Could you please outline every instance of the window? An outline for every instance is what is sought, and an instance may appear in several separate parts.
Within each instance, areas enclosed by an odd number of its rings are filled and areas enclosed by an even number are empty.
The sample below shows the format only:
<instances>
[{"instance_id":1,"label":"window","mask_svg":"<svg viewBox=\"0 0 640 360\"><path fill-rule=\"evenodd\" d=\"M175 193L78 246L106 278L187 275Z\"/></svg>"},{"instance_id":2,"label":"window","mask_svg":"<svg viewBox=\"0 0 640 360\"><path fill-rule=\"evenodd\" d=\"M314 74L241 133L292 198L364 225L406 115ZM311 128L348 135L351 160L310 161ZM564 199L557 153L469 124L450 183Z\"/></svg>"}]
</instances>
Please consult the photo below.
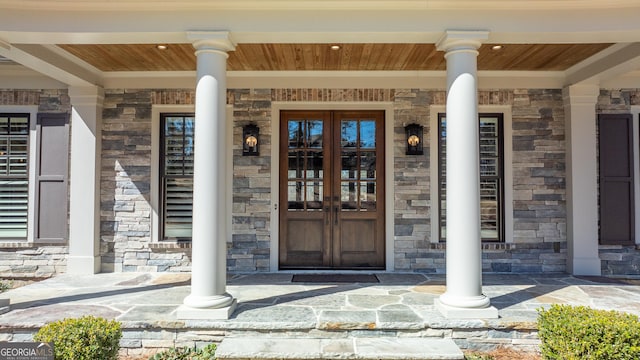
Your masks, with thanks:
<instances>
[{"instance_id":1,"label":"window","mask_svg":"<svg viewBox=\"0 0 640 360\"><path fill-rule=\"evenodd\" d=\"M480 153L480 190L481 236L483 241L504 241L504 172L503 165L504 161L503 142L503 114L480 114L479 119ZM439 114L439 132L439 184L440 188L439 195L439 222L440 238L443 242L446 238L446 119L445 114Z\"/></svg>"},{"instance_id":2,"label":"window","mask_svg":"<svg viewBox=\"0 0 640 360\"><path fill-rule=\"evenodd\" d=\"M0 239L26 239L27 235L28 200L28 190L29 186L28 171L29 114L0 114Z\"/></svg>"},{"instance_id":3,"label":"window","mask_svg":"<svg viewBox=\"0 0 640 360\"><path fill-rule=\"evenodd\" d=\"M162 201L162 223L161 236L165 239L191 239L192 233L193 181L194 125L195 118L193 114L161 114L160 182Z\"/></svg>"}]
</instances>

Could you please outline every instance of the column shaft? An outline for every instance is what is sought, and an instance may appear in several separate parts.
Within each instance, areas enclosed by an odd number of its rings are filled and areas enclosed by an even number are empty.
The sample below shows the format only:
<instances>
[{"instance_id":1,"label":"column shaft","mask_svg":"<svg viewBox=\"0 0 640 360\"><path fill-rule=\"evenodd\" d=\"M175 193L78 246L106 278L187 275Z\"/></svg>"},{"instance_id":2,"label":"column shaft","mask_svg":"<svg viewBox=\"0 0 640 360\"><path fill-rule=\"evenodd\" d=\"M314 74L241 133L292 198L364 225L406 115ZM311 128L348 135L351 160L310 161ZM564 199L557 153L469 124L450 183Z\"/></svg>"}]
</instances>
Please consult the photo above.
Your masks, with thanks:
<instances>
[{"instance_id":1,"label":"column shaft","mask_svg":"<svg viewBox=\"0 0 640 360\"><path fill-rule=\"evenodd\" d=\"M447 135L446 170L446 232L446 265L447 291L442 301L453 306L464 306L471 301L474 307L488 305L488 299L482 295L482 279L480 219L479 162L479 137L477 102L476 60L477 50L462 49L446 53L448 84L446 126Z\"/></svg>"},{"instance_id":2,"label":"column shaft","mask_svg":"<svg viewBox=\"0 0 640 360\"><path fill-rule=\"evenodd\" d=\"M477 105L477 50L482 40L488 37L487 32L447 32L438 44L438 49L446 51L445 57L447 62L446 149L446 291L436 302L438 309L446 316L452 318L497 318L497 310L490 306L490 301L482 292L482 265L480 211L479 135L479 129Z\"/></svg>"},{"instance_id":3,"label":"column shaft","mask_svg":"<svg viewBox=\"0 0 640 360\"><path fill-rule=\"evenodd\" d=\"M602 270L598 252L598 245L597 160L596 150L597 144L595 109L599 92L599 87L595 85L586 85L578 86L574 85L564 89L563 93L565 109L565 129L567 146L566 159L567 177L566 181L567 197L567 212L568 272L577 275L600 275Z\"/></svg>"},{"instance_id":4,"label":"column shaft","mask_svg":"<svg viewBox=\"0 0 640 360\"><path fill-rule=\"evenodd\" d=\"M70 204L69 253L67 261L67 272L73 274L92 274L100 272L101 263L99 251L100 237L100 189L102 112L104 95L102 89L97 87L71 87L69 91L72 107L71 126L70 169Z\"/></svg>"},{"instance_id":5,"label":"column shaft","mask_svg":"<svg viewBox=\"0 0 640 360\"><path fill-rule=\"evenodd\" d=\"M226 180L226 167L227 151L225 110L226 100L226 61L230 43L227 38L228 33L206 33L194 43L197 57L197 77L195 107L194 153L193 218L192 245L192 267L191 294L184 299L184 304L189 307L199 309L211 309L232 308L235 303L233 297L226 292L226 241L230 224L227 224L227 194L230 190ZM203 315L185 311L178 315L184 318L199 317ZM229 315L232 309L225 312L220 312L219 315Z\"/></svg>"}]
</instances>

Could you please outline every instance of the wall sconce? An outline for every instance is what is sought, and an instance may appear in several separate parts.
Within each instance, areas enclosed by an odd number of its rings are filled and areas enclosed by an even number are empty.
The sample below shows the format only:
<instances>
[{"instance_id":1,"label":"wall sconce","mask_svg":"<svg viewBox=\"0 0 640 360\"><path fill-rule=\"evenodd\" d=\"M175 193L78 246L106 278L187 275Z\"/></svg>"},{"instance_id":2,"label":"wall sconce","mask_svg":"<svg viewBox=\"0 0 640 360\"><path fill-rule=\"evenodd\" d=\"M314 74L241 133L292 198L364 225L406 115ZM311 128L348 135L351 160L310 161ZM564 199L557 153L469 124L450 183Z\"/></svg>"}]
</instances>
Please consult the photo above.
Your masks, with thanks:
<instances>
[{"instance_id":1,"label":"wall sconce","mask_svg":"<svg viewBox=\"0 0 640 360\"><path fill-rule=\"evenodd\" d=\"M410 124L405 127L407 146L406 155L423 155L423 126L416 124Z\"/></svg>"},{"instance_id":2,"label":"wall sconce","mask_svg":"<svg viewBox=\"0 0 640 360\"><path fill-rule=\"evenodd\" d=\"M243 156L259 156L259 128L255 125L250 124L243 127Z\"/></svg>"}]
</instances>

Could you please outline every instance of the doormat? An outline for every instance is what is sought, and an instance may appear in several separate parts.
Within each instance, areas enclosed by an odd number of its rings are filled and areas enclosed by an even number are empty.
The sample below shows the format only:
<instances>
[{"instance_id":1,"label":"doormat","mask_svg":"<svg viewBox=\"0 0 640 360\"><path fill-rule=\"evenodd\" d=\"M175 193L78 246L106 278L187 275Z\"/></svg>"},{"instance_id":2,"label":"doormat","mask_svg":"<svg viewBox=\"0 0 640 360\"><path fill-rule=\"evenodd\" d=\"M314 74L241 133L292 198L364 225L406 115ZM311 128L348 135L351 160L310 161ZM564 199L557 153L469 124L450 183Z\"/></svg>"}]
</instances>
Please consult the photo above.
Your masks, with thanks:
<instances>
[{"instance_id":1,"label":"doormat","mask_svg":"<svg viewBox=\"0 0 640 360\"><path fill-rule=\"evenodd\" d=\"M322 283L378 283L379 281L376 275L372 274L299 274L297 275L293 275L291 282Z\"/></svg>"}]
</instances>

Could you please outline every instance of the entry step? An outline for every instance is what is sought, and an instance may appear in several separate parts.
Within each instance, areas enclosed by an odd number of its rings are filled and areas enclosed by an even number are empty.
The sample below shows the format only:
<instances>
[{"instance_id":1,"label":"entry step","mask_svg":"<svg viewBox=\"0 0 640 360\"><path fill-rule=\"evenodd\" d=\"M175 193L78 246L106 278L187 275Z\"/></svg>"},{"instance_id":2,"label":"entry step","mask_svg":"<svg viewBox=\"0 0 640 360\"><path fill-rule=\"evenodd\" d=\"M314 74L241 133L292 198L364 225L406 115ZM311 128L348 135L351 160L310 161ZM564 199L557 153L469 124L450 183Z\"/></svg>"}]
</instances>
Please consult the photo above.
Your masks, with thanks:
<instances>
[{"instance_id":1,"label":"entry step","mask_svg":"<svg viewBox=\"0 0 640 360\"><path fill-rule=\"evenodd\" d=\"M225 337L216 350L216 359L221 360L321 360L327 359L388 360L463 360L464 356L461 350L451 339L429 338L400 338L386 337L364 338L288 338L266 337Z\"/></svg>"}]
</instances>

